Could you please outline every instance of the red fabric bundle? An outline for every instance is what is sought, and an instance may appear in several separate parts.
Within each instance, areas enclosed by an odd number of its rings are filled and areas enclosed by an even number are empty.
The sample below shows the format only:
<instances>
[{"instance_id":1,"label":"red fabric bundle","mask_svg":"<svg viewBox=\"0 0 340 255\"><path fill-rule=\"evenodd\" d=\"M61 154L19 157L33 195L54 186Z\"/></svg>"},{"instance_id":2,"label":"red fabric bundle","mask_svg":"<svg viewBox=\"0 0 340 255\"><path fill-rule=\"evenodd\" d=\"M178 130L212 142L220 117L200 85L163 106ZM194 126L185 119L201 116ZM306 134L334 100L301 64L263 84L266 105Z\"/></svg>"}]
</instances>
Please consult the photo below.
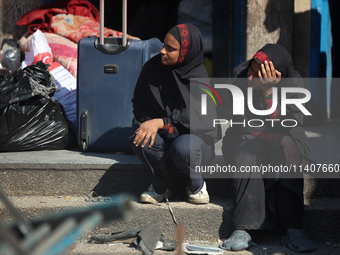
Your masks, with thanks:
<instances>
[{"instance_id":1,"label":"red fabric bundle","mask_svg":"<svg viewBox=\"0 0 340 255\"><path fill-rule=\"evenodd\" d=\"M33 33L38 29L45 32L53 32L51 29L51 23L53 15L62 14L70 14L82 16L89 17L99 22L99 12L97 8L93 4L86 0L59 0L44 4L28 13L23 15L21 19L15 24L19 26L23 26L28 25L28 32Z\"/></svg>"}]
</instances>

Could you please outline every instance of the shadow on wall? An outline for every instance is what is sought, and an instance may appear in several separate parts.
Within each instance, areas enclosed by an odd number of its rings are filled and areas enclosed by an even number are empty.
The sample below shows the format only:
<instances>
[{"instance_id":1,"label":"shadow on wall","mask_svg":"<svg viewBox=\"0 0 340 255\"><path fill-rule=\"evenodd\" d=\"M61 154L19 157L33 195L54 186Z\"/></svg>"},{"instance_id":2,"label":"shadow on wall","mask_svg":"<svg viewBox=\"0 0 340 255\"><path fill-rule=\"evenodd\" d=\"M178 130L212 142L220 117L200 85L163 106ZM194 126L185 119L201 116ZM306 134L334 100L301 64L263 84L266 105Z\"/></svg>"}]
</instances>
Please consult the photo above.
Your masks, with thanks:
<instances>
[{"instance_id":1,"label":"shadow on wall","mask_svg":"<svg viewBox=\"0 0 340 255\"><path fill-rule=\"evenodd\" d=\"M294 4L294 0L268 0L268 3L265 9L265 18L264 25L269 33L273 32L279 29L280 31L279 38L277 43L285 47L289 51L292 56L293 54L293 26Z\"/></svg>"},{"instance_id":2,"label":"shadow on wall","mask_svg":"<svg viewBox=\"0 0 340 255\"><path fill-rule=\"evenodd\" d=\"M277 43L285 47L290 53L293 59L295 69L299 72L302 77L310 77L310 73L316 73L319 69L320 71L324 69L325 55L320 53L320 40L315 40L315 38L320 38L320 31L314 31L311 34L311 27L319 26L321 30L321 18L317 19L320 15L317 13L313 13L314 20L311 20L312 13L310 11L294 14L294 1L290 0L291 3L273 0L269 0L265 10L266 17L265 18L264 25L269 33L279 30L279 36ZM312 99L306 104L306 108L312 113L312 116L306 116L304 120L304 125L307 126L319 125L326 119L326 87L322 84L312 83L304 85L312 92ZM311 62L316 64L310 64Z\"/></svg>"}]
</instances>

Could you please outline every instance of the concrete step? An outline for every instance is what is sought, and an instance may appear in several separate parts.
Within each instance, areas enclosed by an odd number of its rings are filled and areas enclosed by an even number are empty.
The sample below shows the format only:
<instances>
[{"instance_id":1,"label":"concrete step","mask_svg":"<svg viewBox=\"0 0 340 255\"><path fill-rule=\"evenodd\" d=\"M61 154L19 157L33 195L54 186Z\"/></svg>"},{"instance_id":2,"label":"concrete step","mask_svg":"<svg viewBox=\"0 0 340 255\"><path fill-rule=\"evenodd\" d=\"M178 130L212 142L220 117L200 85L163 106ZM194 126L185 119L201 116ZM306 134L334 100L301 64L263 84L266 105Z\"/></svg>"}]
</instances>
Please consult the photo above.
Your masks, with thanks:
<instances>
[{"instance_id":1,"label":"concrete step","mask_svg":"<svg viewBox=\"0 0 340 255\"><path fill-rule=\"evenodd\" d=\"M59 150L55 151L0 152L0 188L10 196L31 196L42 195L49 196L88 195L92 190L103 196L124 192L128 192L137 196L147 189L150 183L151 177L150 173L134 155L107 153L85 152L77 150ZM340 164L339 150L340 150L339 136L340 120L327 122L320 126L306 127L306 132L311 144L311 158L318 163L329 164ZM305 198L326 196L335 197L340 197L340 179L337 174L331 179L305 179ZM211 178L206 178L209 192L212 197L231 197L231 179L215 179ZM224 165L221 149L221 141L216 144L216 159L212 164Z\"/></svg>"},{"instance_id":2,"label":"concrete step","mask_svg":"<svg viewBox=\"0 0 340 255\"><path fill-rule=\"evenodd\" d=\"M0 187L9 195L87 195L93 190L101 191L106 190L111 190L114 194L116 190L121 192L128 188L134 194L134 183L138 183L149 176L143 177L145 174L145 169L135 155L127 155L103 153L84 153L80 151L66 150L58 150L56 151L39 151L4 153L0 153Z\"/></svg>"},{"instance_id":3,"label":"concrete step","mask_svg":"<svg viewBox=\"0 0 340 255\"><path fill-rule=\"evenodd\" d=\"M151 174L134 155L106 153L83 152L75 150L58 150L56 151L40 151L0 153L0 188L9 196L62 196L75 195L80 196L88 195L92 190L98 194L104 196L125 192L138 196L150 186ZM305 198L320 196L340 196L340 179L323 179L305 178ZM208 191L212 197L231 197L231 179L225 179L207 178ZM213 163L223 165L223 159L221 155L218 155ZM184 188L179 186L178 189Z\"/></svg>"},{"instance_id":4,"label":"concrete step","mask_svg":"<svg viewBox=\"0 0 340 255\"><path fill-rule=\"evenodd\" d=\"M41 151L0 153L0 187L12 200L14 204L27 218L32 219L48 213L52 213L90 206L96 202L85 202L85 198L93 191L102 196L124 193L131 194L137 198L150 184L151 176L149 172L134 155L106 153L83 152L75 150L62 150L58 151ZM186 227L186 240L193 242L204 242L215 243L229 235L231 230L230 218L232 213L231 192L231 179L206 179L208 190L212 200L210 204L206 205L195 206L187 203L181 192L177 194L177 200L172 200L170 206L178 222L183 223ZM314 241L320 243L321 254L334 254L339 253L340 239L340 222L338 218L340 207L340 187L338 178L330 179L307 179L305 181L305 206L306 210L304 227ZM126 219L109 221L90 231L78 241L73 254L137 254L133 250L124 246L120 253L112 252L113 246L96 246L87 243L88 235L119 231L131 228L142 223L148 224L158 220L161 224L163 232L169 237L173 237L175 232L175 225L167 204L161 204L160 206L135 203L136 209L132 215ZM340 163L338 155L339 149L339 131L338 126L334 127L325 126L327 133L317 127L309 129L308 134L311 139L313 159L318 162L333 164ZM293 254L277 244L279 234L261 232L254 237L254 241L264 244L243 254ZM0 216L2 220L10 221L11 217L9 213L2 210ZM220 148L216 148L218 152L216 162L223 164Z\"/></svg>"},{"instance_id":5,"label":"concrete step","mask_svg":"<svg viewBox=\"0 0 340 255\"><path fill-rule=\"evenodd\" d=\"M230 219L232 214L233 208L231 199L213 199L209 204L203 205L196 205L190 204L182 200L171 200L169 204L163 203L157 205L132 202L134 208L131 214L122 219L109 220L84 235L83 240L88 240L89 235L116 232L132 228L142 224L146 225L155 222L160 222L162 230L166 237L171 238L175 238L175 229L176 225L174 221L185 226L186 230L185 240L193 242L205 241L214 243L229 236L232 230ZM340 243L340 222L338 217L340 212L340 198L313 198L311 199L305 199L305 211L304 228L315 242L331 242ZM52 214L98 205L100 202L86 202L85 197L65 196L56 197L50 196L25 196L19 197L15 196L10 198L13 204L21 213L24 217L33 221L40 217ZM2 210L0 216L2 221L11 222L12 218L11 214L6 210ZM256 238L279 236L279 233L267 232L258 232Z\"/></svg>"}]
</instances>

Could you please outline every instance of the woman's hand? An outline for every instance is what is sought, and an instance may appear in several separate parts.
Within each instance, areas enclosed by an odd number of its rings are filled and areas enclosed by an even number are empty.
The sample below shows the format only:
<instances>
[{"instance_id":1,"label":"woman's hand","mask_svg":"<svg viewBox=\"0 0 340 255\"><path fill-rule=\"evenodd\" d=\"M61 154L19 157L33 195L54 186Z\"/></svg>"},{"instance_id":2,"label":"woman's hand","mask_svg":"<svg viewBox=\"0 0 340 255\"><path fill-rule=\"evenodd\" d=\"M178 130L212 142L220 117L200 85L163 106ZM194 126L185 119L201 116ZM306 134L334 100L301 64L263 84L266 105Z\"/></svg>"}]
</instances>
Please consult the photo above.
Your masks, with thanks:
<instances>
[{"instance_id":1,"label":"woman's hand","mask_svg":"<svg viewBox=\"0 0 340 255\"><path fill-rule=\"evenodd\" d=\"M301 159L299 149L294 140L289 136L285 136L281 139L281 143L280 143L283 147L285 155L286 160L285 164L286 166L295 165L297 166L298 165L301 163Z\"/></svg>"},{"instance_id":2,"label":"woman's hand","mask_svg":"<svg viewBox=\"0 0 340 255\"><path fill-rule=\"evenodd\" d=\"M263 93L265 97L271 94L272 94L272 88L274 87L280 82L282 73L276 70L272 61L269 62L269 64L266 60L263 65L262 63L260 69L258 72L258 77L260 78L261 82L261 87L263 91Z\"/></svg>"},{"instance_id":3,"label":"woman's hand","mask_svg":"<svg viewBox=\"0 0 340 255\"><path fill-rule=\"evenodd\" d=\"M133 142L137 148L142 142L143 142L141 146L143 148L147 143L150 139L149 149L153 145L155 138L155 137L159 129L161 129L164 125L163 119L157 118L158 119L154 119L143 122L140 126L135 132L135 138Z\"/></svg>"}]
</instances>

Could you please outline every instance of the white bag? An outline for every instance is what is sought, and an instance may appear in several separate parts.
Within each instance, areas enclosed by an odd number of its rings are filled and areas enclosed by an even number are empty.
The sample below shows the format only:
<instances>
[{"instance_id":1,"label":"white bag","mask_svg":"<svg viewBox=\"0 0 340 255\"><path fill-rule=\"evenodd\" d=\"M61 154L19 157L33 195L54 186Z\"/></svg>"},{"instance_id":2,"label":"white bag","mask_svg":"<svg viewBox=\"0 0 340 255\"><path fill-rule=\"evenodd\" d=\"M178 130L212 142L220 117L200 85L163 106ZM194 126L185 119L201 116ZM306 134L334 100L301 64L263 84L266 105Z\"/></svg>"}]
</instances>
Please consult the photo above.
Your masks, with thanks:
<instances>
[{"instance_id":1,"label":"white bag","mask_svg":"<svg viewBox=\"0 0 340 255\"><path fill-rule=\"evenodd\" d=\"M42 61L47 64L50 64L49 70L55 80L58 90L53 97L62 104L65 110L67 119L75 125L77 125L76 112L77 114L76 103L76 80L69 71L68 71L61 65L57 62L53 62L53 58L51 49L43 33L38 29L33 35L30 44L30 51L25 54L25 59L22 64L22 68L35 63L41 60Z\"/></svg>"}]
</instances>

